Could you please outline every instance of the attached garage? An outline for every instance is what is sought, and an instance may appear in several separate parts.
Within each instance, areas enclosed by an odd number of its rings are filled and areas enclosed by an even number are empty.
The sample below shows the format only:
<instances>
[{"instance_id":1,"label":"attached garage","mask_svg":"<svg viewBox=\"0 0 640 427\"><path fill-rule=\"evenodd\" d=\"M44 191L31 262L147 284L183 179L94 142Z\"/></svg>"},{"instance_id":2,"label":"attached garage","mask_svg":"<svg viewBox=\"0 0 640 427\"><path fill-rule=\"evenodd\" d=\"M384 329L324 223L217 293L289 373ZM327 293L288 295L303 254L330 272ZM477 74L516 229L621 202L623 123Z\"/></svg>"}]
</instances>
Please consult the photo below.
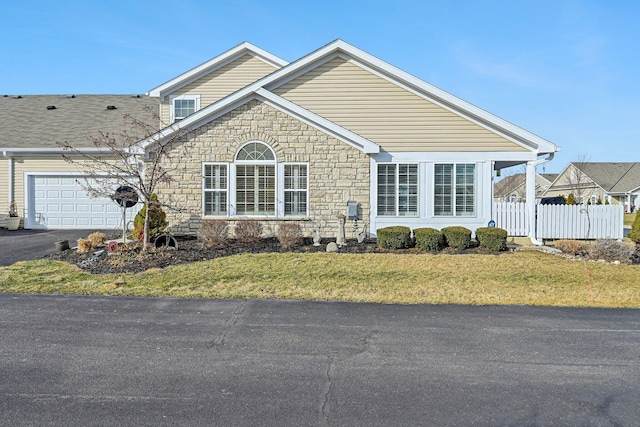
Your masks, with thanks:
<instances>
[{"instance_id":1,"label":"attached garage","mask_svg":"<svg viewBox=\"0 0 640 427\"><path fill-rule=\"evenodd\" d=\"M80 229L84 228L117 229L122 227L122 211L119 205L109 198L92 198L80 183L85 179L81 176L61 173L41 174L36 172L25 176L25 193L26 199L25 228L63 229L67 228ZM127 209L127 221L131 220L139 208Z\"/></svg>"}]
</instances>

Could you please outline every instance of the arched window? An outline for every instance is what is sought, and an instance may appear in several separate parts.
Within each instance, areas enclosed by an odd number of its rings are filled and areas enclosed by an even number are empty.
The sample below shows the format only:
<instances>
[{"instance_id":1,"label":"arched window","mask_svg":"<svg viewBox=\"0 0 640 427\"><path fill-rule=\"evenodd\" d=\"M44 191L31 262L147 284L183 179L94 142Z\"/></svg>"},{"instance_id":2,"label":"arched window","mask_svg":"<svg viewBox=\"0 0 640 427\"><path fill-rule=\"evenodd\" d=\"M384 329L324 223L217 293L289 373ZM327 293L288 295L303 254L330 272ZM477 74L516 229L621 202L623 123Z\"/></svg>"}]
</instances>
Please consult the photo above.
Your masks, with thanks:
<instances>
[{"instance_id":1,"label":"arched window","mask_svg":"<svg viewBox=\"0 0 640 427\"><path fill-rule=\"evenodd\" d=\"M276 164L274 152L265 144L258 142L249 142L240 148L236 155L235 175L236 191L236 215L276 215Z\"/></svg>"},{"instance_id":2,"label":"arched window","mask_svg":"<svg viewBox=\"0 0 640 427\"><path fill-rule=\"evenodd\" d=\"M308 215L309 169L307 163L296 162L278 163L274 151L265 143L258 141L249 141L237 150L232 163L209 162L203 163L203 216L247 216L304 217Z\"/></svg>"}]
</instances>

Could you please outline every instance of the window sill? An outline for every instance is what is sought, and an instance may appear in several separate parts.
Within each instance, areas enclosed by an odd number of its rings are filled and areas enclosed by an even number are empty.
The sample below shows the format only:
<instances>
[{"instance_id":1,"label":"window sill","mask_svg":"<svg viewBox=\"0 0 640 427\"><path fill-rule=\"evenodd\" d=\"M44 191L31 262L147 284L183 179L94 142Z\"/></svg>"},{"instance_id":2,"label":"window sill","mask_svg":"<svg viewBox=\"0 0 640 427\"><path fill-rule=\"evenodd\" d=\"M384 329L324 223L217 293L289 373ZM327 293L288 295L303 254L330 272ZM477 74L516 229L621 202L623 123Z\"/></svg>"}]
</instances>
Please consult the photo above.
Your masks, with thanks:
<instances>
[{"instance_id":1,"label":"window sill","mask_svg":"<svg viewBox=\"0 0 640 427\"><path fill-rule=\"evenodd\" d=\"M261 216L202 216L202 220L217 220L240 221L304 221L311 221L312 219L307 216L293 216L279 217L271 216L267 217Z\"/></svg>"}]
</instances>

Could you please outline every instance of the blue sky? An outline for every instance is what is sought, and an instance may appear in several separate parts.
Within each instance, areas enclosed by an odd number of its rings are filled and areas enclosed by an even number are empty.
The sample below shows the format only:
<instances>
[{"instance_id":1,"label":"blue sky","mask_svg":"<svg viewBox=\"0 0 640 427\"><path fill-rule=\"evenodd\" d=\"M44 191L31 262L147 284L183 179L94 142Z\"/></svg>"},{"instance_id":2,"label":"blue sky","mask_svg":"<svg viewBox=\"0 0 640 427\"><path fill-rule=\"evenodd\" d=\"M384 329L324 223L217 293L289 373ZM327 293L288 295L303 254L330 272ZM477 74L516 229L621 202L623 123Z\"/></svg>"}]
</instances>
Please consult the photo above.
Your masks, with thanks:
<instances>
[{"instance_id":1,"label":"blue sky","mask_svg":"<svg viewBox=\"0 0 640 427\"><path fill-rule=\"evenodd\" d=\"M568 162L587 157L590 161L640 161L638 150L640 135L640 31L636 30L640 16L640 2L631 0L569 1L424 0L420 1L315 1L195 0L37 1L26 0L3 4L0 29L2 61L0 69L0 94L140 94L242 42L250 42L286 60L294 60L338 38L344 40L393 65L562 147L562 151L546 167L545 172L560 172Z\"/></svg>"}]
</instances>

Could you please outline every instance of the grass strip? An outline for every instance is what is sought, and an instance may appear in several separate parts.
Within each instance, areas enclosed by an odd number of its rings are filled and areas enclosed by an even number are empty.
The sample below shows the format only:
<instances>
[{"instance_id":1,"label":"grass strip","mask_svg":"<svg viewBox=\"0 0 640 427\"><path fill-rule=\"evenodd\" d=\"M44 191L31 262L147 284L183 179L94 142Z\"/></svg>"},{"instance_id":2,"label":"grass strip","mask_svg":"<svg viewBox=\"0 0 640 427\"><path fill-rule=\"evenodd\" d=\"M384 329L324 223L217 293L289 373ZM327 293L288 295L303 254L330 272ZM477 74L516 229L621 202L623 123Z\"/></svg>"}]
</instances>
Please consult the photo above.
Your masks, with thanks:
<instances>
[{"instance_id":1,"label":"grass strip","mask_svg":"<svg viewBox=\"0 0 640 427\"><path fill-rule=\"evenodd\" d=\"M187 298L246 299L264 298L416 304L527 305L562 306L640 307L640 266L588 263L593 295L591 302L583 263L538 252L522 251L497 255L393 254L329 254L325 253L245 254L196 263L151 270L141 274L92 275L66 263L44 260L20 262L0 269L0 292L28 293L177 297Z\"/></svg>"}]
</instances>

